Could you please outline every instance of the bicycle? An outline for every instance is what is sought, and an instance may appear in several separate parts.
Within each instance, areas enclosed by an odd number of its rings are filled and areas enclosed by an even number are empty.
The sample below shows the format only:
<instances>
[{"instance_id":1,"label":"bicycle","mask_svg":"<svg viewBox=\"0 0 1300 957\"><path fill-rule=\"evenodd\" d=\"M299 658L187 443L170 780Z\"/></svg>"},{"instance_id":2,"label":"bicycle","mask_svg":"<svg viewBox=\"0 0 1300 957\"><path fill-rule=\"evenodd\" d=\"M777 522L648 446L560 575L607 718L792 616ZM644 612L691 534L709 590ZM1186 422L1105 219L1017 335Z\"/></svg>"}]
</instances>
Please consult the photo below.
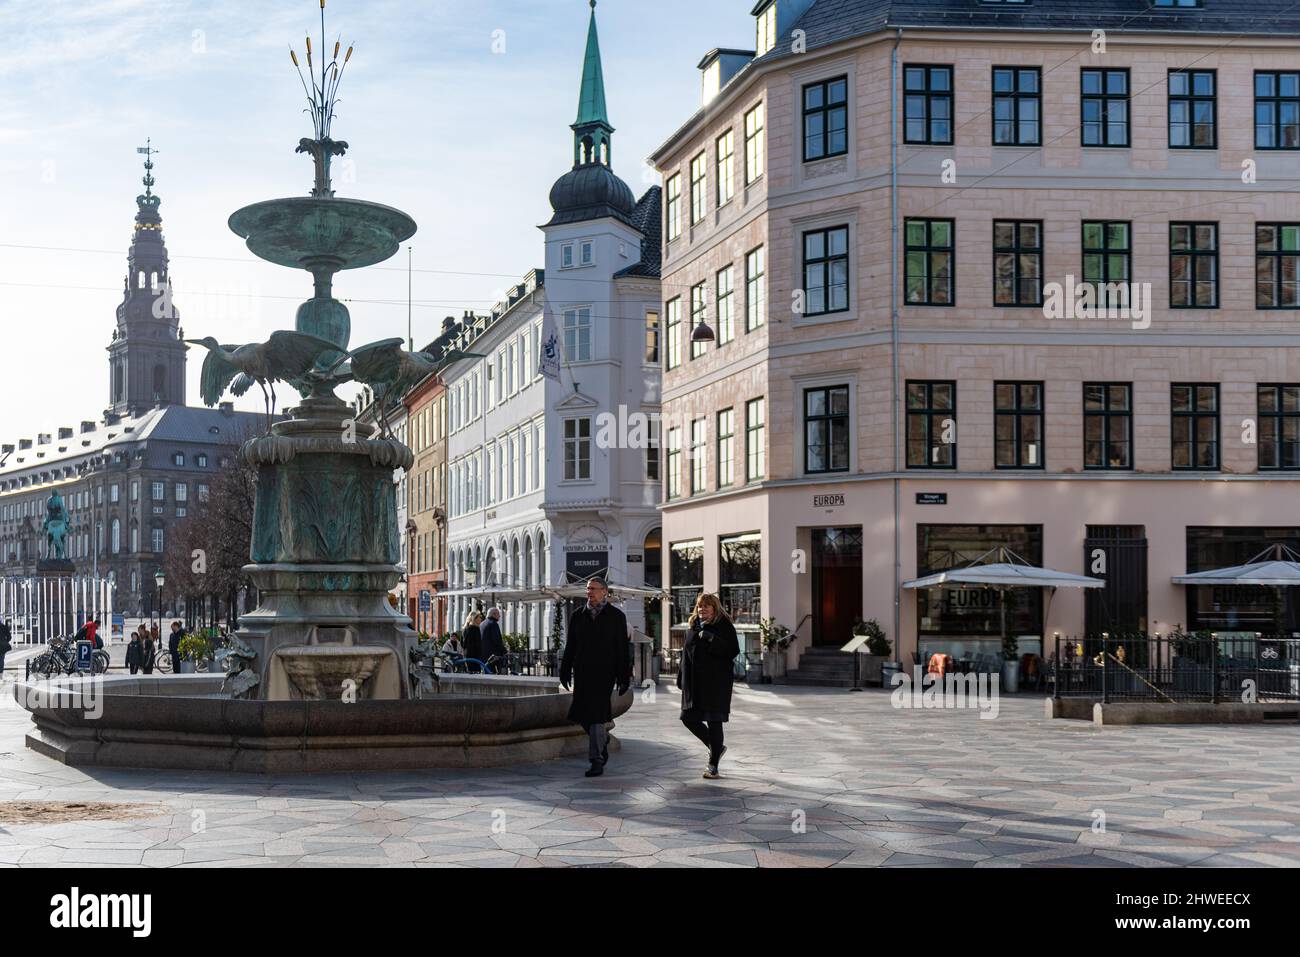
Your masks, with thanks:
<instances>
[{"instance_id":1,"label":"bicycle","mask_svg":"<svg viewBox=\"0 0 1300 957\"><path fill-rule=\"evenodd\" d=\"M56 675L75 675L80 673L77 664L77 655L76 642L65 636L51 638L48 650L39 655L31 664L29 672L47 678ZM108 652L102 649L95 649L92 654L92 674L105 674L109 669L112 663Z\"/></svg>"}]
</instances>

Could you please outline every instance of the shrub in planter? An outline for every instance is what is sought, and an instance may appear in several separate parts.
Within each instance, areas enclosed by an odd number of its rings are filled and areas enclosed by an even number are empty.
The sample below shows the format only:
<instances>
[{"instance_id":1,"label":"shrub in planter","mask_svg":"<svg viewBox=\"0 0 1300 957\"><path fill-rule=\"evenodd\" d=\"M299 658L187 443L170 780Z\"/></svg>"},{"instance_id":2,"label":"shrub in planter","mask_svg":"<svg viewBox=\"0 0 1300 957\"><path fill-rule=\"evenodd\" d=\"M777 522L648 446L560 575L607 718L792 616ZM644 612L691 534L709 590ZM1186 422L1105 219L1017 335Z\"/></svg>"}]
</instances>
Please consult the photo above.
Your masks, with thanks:
<instances>
[{"instance_id":1,"label":"shrub in planter","mask_svg":"<svg viewBox=\"0 0 1300 957\"><path fill-rule=\"evenodd\" d=\"M764 677L771 678L784 678L786 667L785 653L794 637L789 629L772 618L760 620L758 627L761 645L763 649L762 666Z\"/></svg>"},{"instance_id":2,"label":"shrub in planter","mask_svg":"<svg viewBox=\"0 0 1300 957\"><path fill-rule=\"evenodd\" d=\"M861 680L870 684L884 684L883 669L885 661L891 656L892 646L879 622L875 618L864 621L859 621L854 625L853 635L867 637Z\"/></svg>"}]
</instances>

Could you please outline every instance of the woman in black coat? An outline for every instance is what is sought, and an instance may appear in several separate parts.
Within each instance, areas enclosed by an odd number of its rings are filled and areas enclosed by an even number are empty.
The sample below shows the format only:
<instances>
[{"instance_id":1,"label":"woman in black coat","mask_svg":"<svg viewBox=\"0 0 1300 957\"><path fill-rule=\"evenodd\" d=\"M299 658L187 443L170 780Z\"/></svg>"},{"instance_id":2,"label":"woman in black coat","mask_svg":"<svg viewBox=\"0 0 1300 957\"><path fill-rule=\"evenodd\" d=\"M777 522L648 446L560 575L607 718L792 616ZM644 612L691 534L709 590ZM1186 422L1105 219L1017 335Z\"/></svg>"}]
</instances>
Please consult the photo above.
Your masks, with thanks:
<instances>
[{"instance_id":1,"label":"woman in black coat","mask_svg":"<svg viewBox=\"0 0 1300 957\"><path fill-rule=\"evenodd\" d=\"M681 719L687 728L710 749L709 766L703 775L707 779L719 778L718 765L725 751L723 726L729 719L733 677L733 663L740 651L736 631L715 596L703 593L697 600L687 636L684 641L677 683L682 692Z\"/></svg>"},{"instance_id":2,"label":"woman in black coat","mask_svg":"<svg viewBox=\"0 0 1300 957\"><path fill-rule=\"evenodd\" d=\"M482 616L476 612L471 612L462 633L461 641L464 646L464 658L481 661L481 630L478 623L482 621Z\"/></svg>"}]
</instances>

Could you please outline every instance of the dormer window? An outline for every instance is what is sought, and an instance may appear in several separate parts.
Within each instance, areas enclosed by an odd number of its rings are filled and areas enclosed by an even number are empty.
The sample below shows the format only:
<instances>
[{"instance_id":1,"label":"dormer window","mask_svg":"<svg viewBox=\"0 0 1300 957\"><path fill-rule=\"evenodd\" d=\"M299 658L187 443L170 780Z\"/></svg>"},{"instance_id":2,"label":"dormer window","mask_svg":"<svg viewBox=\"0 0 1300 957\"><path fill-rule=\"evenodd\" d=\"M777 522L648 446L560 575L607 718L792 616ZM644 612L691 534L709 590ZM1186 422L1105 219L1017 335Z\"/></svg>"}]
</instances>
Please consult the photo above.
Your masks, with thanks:
<instances>
[{"instance_id":1,"label":"dormer window","mask_svg":"<svg viewBox=\"0 0 1300 957\"><path fill-rule=\"evenodd\" d=\"M776 41L777 25L776 21L777 7L777 0L772 0L768 4L756 13L756 46L757 56L762 56L774 48Z\"/></svg>"}]
</instances>

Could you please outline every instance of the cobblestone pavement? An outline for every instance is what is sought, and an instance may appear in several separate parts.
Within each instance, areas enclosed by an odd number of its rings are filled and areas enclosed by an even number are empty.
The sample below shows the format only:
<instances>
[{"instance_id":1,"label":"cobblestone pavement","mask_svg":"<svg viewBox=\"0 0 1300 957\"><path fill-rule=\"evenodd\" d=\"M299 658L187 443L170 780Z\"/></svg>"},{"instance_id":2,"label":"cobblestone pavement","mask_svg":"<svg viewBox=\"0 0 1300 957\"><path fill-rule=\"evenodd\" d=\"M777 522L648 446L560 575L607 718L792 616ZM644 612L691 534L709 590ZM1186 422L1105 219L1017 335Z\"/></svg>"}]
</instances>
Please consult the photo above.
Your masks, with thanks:
<instances>
[{"instance_id":1,"label":"cobblestone pavement","mask_svg":"<svg viewBox=\"0 0 1300 957\"><path fill-rule=\"evenodd\" d=\"M0 809L12 802L112 802L141 805L136 820L104 819L44 824L6 822L0 810L0 866L142 865L147 866L670 866L1153 867L1174 865L1267 867L1300 865L1300 736L1297 726L1097 728L1087 723L1044 720L1041 698L1003 698L997 720L981 720L976 711L898 711L887 692L738 687L722 781L703 781L704 749L677 721L677 691L663 687L653 703L639 700L615 731L624 743L602 778L584 779L585 762L565 761L503 769L268 777L211 773L68 768L25 749L26 713L17 709L7 686L0 712Z\"/></svg>"}]
</instances>

